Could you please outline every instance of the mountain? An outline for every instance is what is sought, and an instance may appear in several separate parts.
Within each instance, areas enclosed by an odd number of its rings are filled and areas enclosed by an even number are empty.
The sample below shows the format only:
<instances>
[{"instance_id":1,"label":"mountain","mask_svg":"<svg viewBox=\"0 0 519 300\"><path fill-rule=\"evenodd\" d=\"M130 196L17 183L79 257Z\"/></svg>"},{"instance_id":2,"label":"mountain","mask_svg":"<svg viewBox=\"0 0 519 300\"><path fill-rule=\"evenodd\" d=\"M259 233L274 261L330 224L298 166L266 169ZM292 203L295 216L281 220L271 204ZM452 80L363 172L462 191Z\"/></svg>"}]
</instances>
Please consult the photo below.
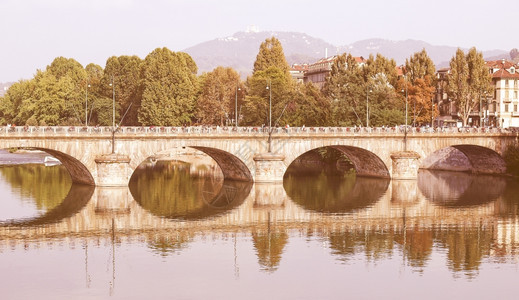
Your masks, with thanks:
<instances>
[{"instance_id":1,"label":"mountain","mask_svg":"<svg viewBox=\"0 0 519 300\"><path fill-rule=\"evenodd\" d=\"M252 71L254 62L258 53L260 45L266 39L274 36L282 43L286 58L289 64L300 63L311 63L325 56L326 49L336 49L337 47L320 39L312 37L304 33L288 32L238 32L231 36L207 41L186 49L182 50L192 56L201 72L206 72L211 71L219 65L233 68L238 71L241 75L249 75ZM333 50L333 55L337 52Z\"/></svg>"},{"instance_id":2,"label":"mountain","mask_svg":"<svg viewBox=\"0 0 519 300\"><path fill-rule=\"evenodd\" d=\"M303 33L291 32L265 32L240 32L228 37L216 39L198 44L183 51L191 55L197 64L200 72L208 72L219 66L232 67L244 77L252 73L253 65L261 43L272 36L278 38L282 43L286 58L289 64L300 63L312 63L321 58L347 52L355 56L367 57L371 54L375 55L379 53L389 58L393 58L400 65L405 63L405 59L410 57L413 53L421 51L424 47L438 68L448 66L448 63L456 51L458 47L432 45L423 41L415 40L394 41L382 39L367 39L343 46L336 46L319 39ZM510 58L508 51L500 50L483 51L484 58Z\"/></svg>"},{"instance_id":3,"label":"mountain","mask_svg":"<svg viewBox=\"0 0 519 300\"><path fill-rule=\"evenodd\" d=\"M370 54L374 54L379 53L389 58L394 58L398 65L404 64L406 59L407 59L414 53L425 49L430 57L435 63L438 68L448 66L450 60L456 52L457 47L447 46L440 46L432 45L423 41L415 40L394 41L381 39L367 39L339 48L341 53L346 52L350 53L355 56L362 56L366 57ZM508 52L503 50L482 51L485 59L490 58L497 57L510 59ZM469 50L467 49L461 48L464 50Z\"/></svg>"}]
</instances>

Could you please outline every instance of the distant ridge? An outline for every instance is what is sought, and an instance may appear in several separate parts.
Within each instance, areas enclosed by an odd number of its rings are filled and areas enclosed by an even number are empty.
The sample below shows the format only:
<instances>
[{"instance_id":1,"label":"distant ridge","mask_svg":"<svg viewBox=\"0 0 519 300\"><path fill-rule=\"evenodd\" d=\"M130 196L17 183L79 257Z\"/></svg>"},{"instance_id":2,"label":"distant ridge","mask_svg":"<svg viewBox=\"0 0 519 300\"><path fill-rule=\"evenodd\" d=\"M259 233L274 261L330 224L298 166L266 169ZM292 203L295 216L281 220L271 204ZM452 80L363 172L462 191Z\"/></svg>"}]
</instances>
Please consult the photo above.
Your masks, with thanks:
<instances>
[{"instance_id":1,"label":"distant ridge","mask_svg":"<svg viewBox=\"0 0 519 300\"><path fill-rule=\"evenodd\" d=\"M191 55L197 64L200 72L208 72L219 66L231 67L235 69L244 77L251 74L254 62L261 43L273 35L281 41L287 60L289 64L300 63L312 63L325 56L327 51L328 57L346 52L356 56L367 57L371 54L375 55L379 53L386 57L395 59L398 65L404 64L406 59L416 52L420 51L425 48L431 58L439 68L447 66L458 47L432 45L423 41L409 39L402 41L394 41L377 38L362 40L345 46L336 46L321 39L310 36L304 33L292 32L262 31L264 32L238 32L228 37L216 39L198 44L182 51ZM510 59L508 51L502 50L483 51L484 57L490 59L499 59L503 58Z\"/></svg>"}]
</instances>

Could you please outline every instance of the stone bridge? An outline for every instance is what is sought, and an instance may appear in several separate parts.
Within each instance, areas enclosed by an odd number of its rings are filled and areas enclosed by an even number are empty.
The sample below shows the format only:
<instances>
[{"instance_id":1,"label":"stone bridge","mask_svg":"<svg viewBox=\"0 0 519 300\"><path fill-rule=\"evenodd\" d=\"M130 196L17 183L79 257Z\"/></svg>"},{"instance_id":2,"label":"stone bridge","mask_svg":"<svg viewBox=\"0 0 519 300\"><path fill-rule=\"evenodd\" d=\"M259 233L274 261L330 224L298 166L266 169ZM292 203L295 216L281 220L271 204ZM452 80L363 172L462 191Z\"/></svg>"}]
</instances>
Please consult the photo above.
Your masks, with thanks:
<instances>
[{"instance_id":1,"label":"stone bridge","mask_svg":"<svg viewBox=\"0 0 519 300\"><path fill-rule=\"evenodd\" d=\"M1 127L0 132L0 148L18 148L42 150L59 159L69 172L74 182L101 186L126 186L133 172L142 162L153 159L158 155L181 148L190 147L201 151L212 157L220 167L225 179L260 182L282 182L286 169L294 160L313 149L331 147L345 154L353 164L358 176L400 179L415 179L418 168L465 171L488 174L501 174L507 171L502 155L508 146L518 144L518 133L506 130L483 128L476 129L422 130L414 128L405 131L400 128L274 128L270 134L262 128L246 127L232 128L206 127L121 127L114 131L109 127Z\"/></svg>"}]
</instances>

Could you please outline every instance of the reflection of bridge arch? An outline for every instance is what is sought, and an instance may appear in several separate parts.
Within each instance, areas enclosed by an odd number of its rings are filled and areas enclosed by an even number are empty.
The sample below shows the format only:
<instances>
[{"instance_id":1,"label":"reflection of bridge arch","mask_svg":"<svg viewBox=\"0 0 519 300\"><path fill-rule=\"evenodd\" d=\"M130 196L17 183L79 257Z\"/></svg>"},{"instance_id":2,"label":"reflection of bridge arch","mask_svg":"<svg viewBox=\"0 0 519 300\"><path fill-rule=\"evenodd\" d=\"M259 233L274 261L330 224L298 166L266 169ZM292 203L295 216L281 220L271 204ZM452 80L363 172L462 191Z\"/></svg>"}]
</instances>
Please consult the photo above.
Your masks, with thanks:
<instances>
[{"instance_id":1,"label":"reflection of bridge arch","mask_svg":"<svg viewBox=\"0 0 519 300\"><path fill-rule=\"evenodd\" d=\"M460 171L469 172L477 174L502 174L506 172L506 164L503 158L495 151L486 147L475 145L462 144L464 145L453 145L436 151L423 159L421 167L425 169L452 171Z\"/></svg>"},{"instance_id":2,"label":"reflection of bridge arch","mask_svg":"<svg viewBox=\"0 0 519 300\"><path fill-rule=\"evenodd\" d=\"M297 157L292 159L293 155L289 158L293 160L288 163L289 167L299 158L312 154L313 151L325 148L331 148L345 155L353 165L357 176L366 177L390 178L390 174L384 162L374 153L368 150L362 148L344 145L330 145L332 146L319 147L310 150L303 153Z\"/></svg>"},{"instance_id":3,"label":"reflection of bridge arch","mask_svg":"<svg viewBox=\"0 0 519 300\"><path fill-rule=\"evenodd\" d=\"M481 205L497 200L504 192L507 184L505 178L497 176L485 175L480 175L474 176L466 173L443 171L436 171L432 172L427 170L422 170L418 176L418 187L422 194L430 201L436 204L448 207L474 206Z\"/></svg>"},{"instance_id":4,"label":"reflection of bridge arch","mask_svg":"<svg viewBox=\"0 0 519 300\"><path fill-rule=\"evenodd\" d=\"M0 222L0 226L5 226L9 227L18 226L22 227L29 226L35 226L53 223L57 223L66 218L73 216L83 209L92 197L95 187L87 185L72 184L68 193L63 202L51 210L40 216L16 220L9 220L4 222Z\"/></svg>"},{"instance_id":5,"label":"reflection of bridge arch","mask_svg":"<svg viewBox=\"0 0 519 300\"><path fill-rule=\"evenodd\" d=\"M324 176L317 184L315 176L299 177L292 177L290 176L284 179L284 187L288 197L293 201L304 209L318 212L329 213L350 213L359 211L372 206L379 201L386 192L390 181L387 179L371 178L357 178L353 181L345 181L344 177L334 176ZM343 184L346 182L354 184Z\"/></svg>"},{"instance_id":6,"label":"reflection of bridge arch","mask_svg":"<svg viewBox=\"0 0 519 300\"><path fill-rule=\"evenodd\" d=\"M244 181L253 181L253 177L250 171L252 167L232 153L212 147L198 146L181 146L172 148L155 150L151 153L141 153L141 155L133 158L130 164L133 170L134 170L144 161L160 152L167 152L177 148L182 148L189 147L200 151L211 157L218 165L223 173L224 179Z\"/></svg>"}]
</instances>

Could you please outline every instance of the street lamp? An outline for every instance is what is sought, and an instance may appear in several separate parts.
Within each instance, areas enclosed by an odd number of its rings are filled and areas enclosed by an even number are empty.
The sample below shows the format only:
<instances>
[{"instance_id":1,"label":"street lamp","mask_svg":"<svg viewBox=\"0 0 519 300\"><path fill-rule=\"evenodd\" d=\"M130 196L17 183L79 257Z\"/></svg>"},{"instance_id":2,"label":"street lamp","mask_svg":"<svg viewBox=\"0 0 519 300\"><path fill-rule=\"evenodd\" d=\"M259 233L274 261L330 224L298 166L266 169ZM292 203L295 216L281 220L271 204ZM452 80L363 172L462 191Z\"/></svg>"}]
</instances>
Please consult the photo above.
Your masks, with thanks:
<instances>
[{"instance_id":1,"label":"street lamp","mask_svg":"<svg viewBox=\"0 0 519 300\"><path fill-rule=\"evenodd\" d=\"M404 151L407 151L407 135L408 117L408 97L407 82L406 77L404 74L405 90L405 120L404 139ZM404 90L401 91L404 92Z\"/></svg>"},{"instance_id":2,"label":"street lamp","mask_svg":"<svg viewBox=\"0 0 519 300\"><path fill-rule=\"evenodd\" d=\"M111 78L111 82L110 85L112 88L113 101L112 120L113 120L112 125L112 154L116 153L115 152L115 90L114 77L112 74Z\"/></svg>"},{"instance_id":3,"label":"street lamp","mask_svg":"<svg viewBox=\"0 0 519 300\"><path fill-rule=\"evenodd\" d=\"M271 141L272 125L271 120L272 120L271 116L272 118L271 91L271 81L272 80L268 79L266 88L269 92L269 126L268 146L268 153L271 153Z\"/></svg>"},{"instance_id":4,"label":"street lamp","mask_svg":"<svg viewBox=\"0 0 519 300\"><path fill-rule=\"evenodd\" d=\"M366 88L366 127L369 127L369 93L372 92L372 88L371 90L369 87L368 85Z\"/></svg>"},{"instance_id":5,"label":"street lamp","mask_svg":"<svg viewBox=\"0 0 519 300\"><path fill-rule=\"evenodd\" d=\"M90 84L89 85L87 81L86 93L85 108L85 126L88 126L88 88L91 87Z\"/></svg>"},{"instance_id":6,"label":"street lamp","mask_svg":"<svg viewBox=\"0 0 519 300\"><path fill-rule=\"evenodd\" d=\"M238 125L238 112L237 105L238 91L241 91L241 89L237 84L236 88L235 99L235 126L237 129Z\"/></svg>"}]
</instances>

